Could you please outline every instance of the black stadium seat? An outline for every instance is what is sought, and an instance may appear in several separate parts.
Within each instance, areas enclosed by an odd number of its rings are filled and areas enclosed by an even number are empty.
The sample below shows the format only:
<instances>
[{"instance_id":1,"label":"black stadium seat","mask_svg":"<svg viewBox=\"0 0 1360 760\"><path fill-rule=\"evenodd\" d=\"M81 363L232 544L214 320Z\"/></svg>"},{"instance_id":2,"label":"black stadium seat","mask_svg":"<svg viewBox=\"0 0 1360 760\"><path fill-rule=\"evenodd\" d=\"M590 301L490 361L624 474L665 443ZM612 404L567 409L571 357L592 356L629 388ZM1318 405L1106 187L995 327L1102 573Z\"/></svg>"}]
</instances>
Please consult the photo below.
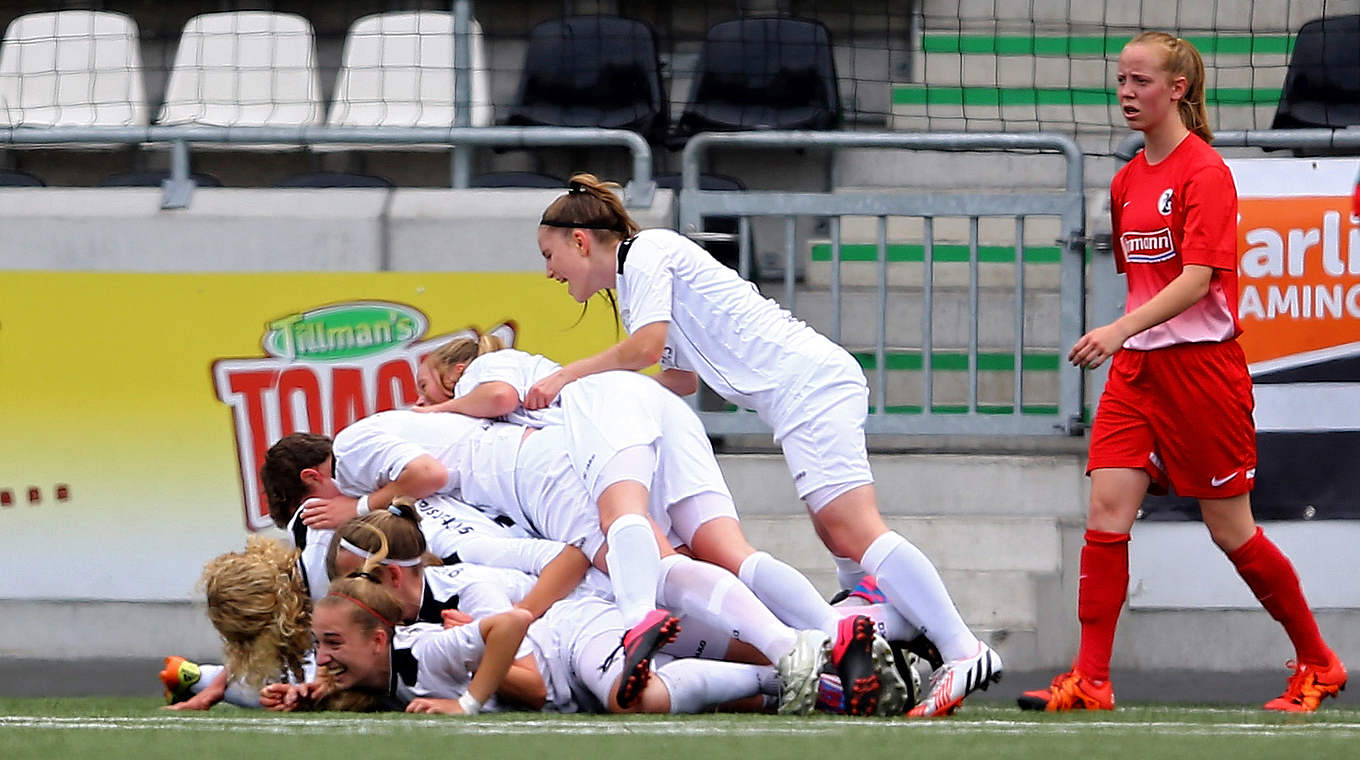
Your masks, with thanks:
<instances>
[{"instance_id":1,"label":"black stadium seat","mask_svg":"<svg viewBox=\"0 0 1360 760\"><path fill-rule=\"evenodd\" d=\"M704 43L689 102L678 124L678 135L686 136L705 131L771 130L784 129L825 130L839 126L842 112L829 32L819 21L775 17L743 19L719 23L711 28Z\"/></svg>"},{"instance_id":2,"label":"black stadium seat","mask_svg":"<svg viewBox=\"0 0 1360 760\"><path fill-rule=\"evenodd\" d=\"M565 190L567 186L567 181L554 176L539 173L523 171L506 171L482 174L472 177L469 182L469 186L473 188L540 188Z\"/></svg>"},{"instance_id":3,"label":"black stadium seat","mask_svg":"<svg viewBox=\"0 0 1360 760\"><path fill-rule=\"evenodd\" d=\"M661 139L667 127L667 105L661 78L654 31L643 22L612 16L572 16L540 23L531 32L516 104L511 107L505 124L519 126L565 126L625 129L638 132L651 139Z\"/></svg>"},{"instance_id":4,"label":"black stadium seat","mask_svg":"<svg viewBox=\"0 0 1360 760\"><path fill-rule=\"evenodd\" d=\"M1301 26L1297 35L1272 129L1323 128L1341 128L1360 125L1360 14L1311 20Z\"/></svg>"},{"instance_id":5,"label":"black stadium seat","mask_svg":"<svg viewBox=\"0 0 1360 760\"><path fill-rule=\"evenodd\" d=\"M20 170L4 169L0 169L0 187L43 187L47 185L42 179L30 173Z\"/></svg>"},{"instance_id":6,"label":"black stadium seat","mask_svg":"<svg viewBox=\"0 0 1360 760\"><path fill-rule=\"evenodd\" d=\"M275 183L275 188L393 188L395 183L384 177L365 174L341 172L312 172L289 176Z\"/></svg>"}]
</instances>

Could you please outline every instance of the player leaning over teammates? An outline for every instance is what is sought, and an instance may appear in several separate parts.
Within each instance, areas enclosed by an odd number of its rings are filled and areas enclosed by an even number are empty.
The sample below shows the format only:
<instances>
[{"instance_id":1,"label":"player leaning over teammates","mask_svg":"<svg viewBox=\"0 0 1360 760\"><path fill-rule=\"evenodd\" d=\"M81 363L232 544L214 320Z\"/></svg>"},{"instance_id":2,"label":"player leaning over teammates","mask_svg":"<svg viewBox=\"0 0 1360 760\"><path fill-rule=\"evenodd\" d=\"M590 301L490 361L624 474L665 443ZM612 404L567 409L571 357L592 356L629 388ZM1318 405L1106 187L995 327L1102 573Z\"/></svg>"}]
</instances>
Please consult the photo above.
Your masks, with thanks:
<instances>
[{"instance_id":1,"label":"player leaning over teammates","mask_svg":"<svg viewBox=\"0 0 1360 760\"><path fill-rule=\"evenodd\" d=\"M591 174L573 176L569 191L546 208L537 234L548 277L567 283L569 295L582 304L597 292L617 288L619 313L630 337L597 355L573 362L535 385L524 399L528 408L546 407L569 383L605 370L639 370L661 362L660 383L684 396L696 391L698 377L732 403L754 410L775 431L800 498L806 502L817 532L835 557L842 587L852 588L864 573L874 574L891 603L935 642L948 661L932 675L930 692L909 714L921 716L952 712L968 693L1000 679L1002 659L967 629L930 559L898 533L889 530L879 514L864 437L868 390L864 375L850 354L779 307L684 236L663 228L640 231L611 190Z\"/></svg>"},{"instance_id":2,"label":"player leaning over teammates","mask_svg":"<svg viewBox=\"0 0 1360 760\"><path fill-rule=\"evenodd\" d=\"M680 399L637 372L602 372L568 385L552 406L530 412L521 401L533 384L561 368L547 358L504 347L497 338L486 336L479 340L456 339L427 355L419 371L423 410L459 412L475 416L504 418L537 428L557 423L565 430L574 465L585 476L583 462L626 454L616 420L653 418L661 423L641 437L633 436L647 468L633 477L646 477L649 471L662 491L652 496L651 517L702 560L718 565L736 576L782 621L793 628L821 630L832 645L832 662L843 682L852 684L845 710L852 715L901 713L905 708L906 685L898 679L888 641L874 635L870 619L831 608L802 573L765 552L757 552L746 540L731 496L700 421ZM629 506L639 519L646 517L648 505L599 502L599 525L609 531L611 577L623 580L650 604L662 570L658 546L649 533L637 532L637 548L623 542L634 537L617 530L620 506Z\"/></svg>"},{"instance_id":3,"label":"player leaning over teammates","mask_svg":"<svg viewBox=\"0 0 1360 760\"><path fill-rule=\"evenodd\" d=\"M1091 434L1088 468L1091 484L1087 530L1081 558L1078 613L1081 624L1081 648L1071 671L1056 677L1048 689L1026 692L1018 701L1027 710L1113 709L1115 704L1108 671L1116 625L1128 586L1128 542L1137 511L1150 487L1196 498L1211 536L1268 611L1284 627L1296 650L1295 672L1282 695L1264 705L1270 710L1311 711L1346 685L1346 669L1322 639L1291 563L1254 523L1250 502L1256 467L1252 385L1237 336L1242 332L1237 319L1236 191L1228 168L1208 143L1212 138L1204 106L1205 73L1198 51L1186 41L1161 32L1144 32L1125 45L1117 63L1118 99L1129 127L1145 133L1145 149L1117 173L1110 186L1116 267L1126 275L1129 292L1124 316L1081 337L1068 356L1075 365L1090 369L1113 357Z\"/></svg>"},{"instance_id":4,"label":"player leaning over teammates","mask_svg":"<svg viewBox=\"0 0 1360 760\"><path fill-rule=\"evenodd\" d=\"M518 514L543 537L582 547L601 569L606 569L604 539L600 532L598 513L559 443L535 454L536 442L551 440L562 432L555 425L540 431L453 414L420 414L409 411L391 411L363 418L341 432L336 441L336 479L342 492L369 492L370 509L397 492L414 498L431 490L458 488L465 498ZM662 598L677 612L730 631L778 665L783 684L781 711L805 713L813 710L819 673L827 657L824 632L795 630L781 622L746 586L724 569L674 552L667 540L659 586L648 588L651 600ZM633 694L650 677L649 657L671 637L672 631L625 638L625 692L619 703L628 708ZM309 521L332 521L339 501L312 510ZM871 640L865 637L860 656L872 663ZM899 678L893 700L906 691ZM650 391L652 382L638 378ZM890 658L883 667L892 670Z\"/></svg>"}]
</instances>

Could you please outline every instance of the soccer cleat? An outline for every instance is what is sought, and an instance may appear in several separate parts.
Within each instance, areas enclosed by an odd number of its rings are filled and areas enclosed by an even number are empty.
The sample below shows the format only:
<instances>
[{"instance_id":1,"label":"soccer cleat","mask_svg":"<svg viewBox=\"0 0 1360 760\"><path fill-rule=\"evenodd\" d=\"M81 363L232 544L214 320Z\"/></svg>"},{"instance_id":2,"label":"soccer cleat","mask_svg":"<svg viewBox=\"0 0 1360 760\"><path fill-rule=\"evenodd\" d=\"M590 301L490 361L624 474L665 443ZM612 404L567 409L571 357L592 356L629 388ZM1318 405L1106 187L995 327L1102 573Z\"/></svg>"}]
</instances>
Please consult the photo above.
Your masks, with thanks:
<instances>
[{"instance_id":1,"label":"soccer cleat","mask_svg":"<svg viewBox=\"0 0 1360 760\"><path fill-rule=\"evenodd\" d=\"M928 693L907 714L912 717L942 716L951 714L961 703L966 696L978 690L984 690L1002 678L1003 665L1000 656L988 646L979 642L979 651L974 656L945 663L932 674Z\"/></svg>"},{"instance_id":2,"label":"soccer cleat","mask_svg":"<svg viewBox=\"0 0 1360 760\"><path fill-rule=\"evenodd\" d=\"M165 689L164 695L167 704L175 704L191 697L193 693L191 689L200 679L201 675L199 666L179 656L166 656L164 660L164 668L159 674L159 678Z\"/></svg>"},{"instance_id":3,"label":"soccer cleat","mask_svg":"<svg viewBox=\"0 0 1360 760\"><path fill-rule=\"evenodd\" d=\"M825 633L817 630L798 631L793 648L777 662L777 671L781 682L779 714L809 715L815 706L819 690L821 674L828 661L829 640Z\"/></svg>"},{"instance_id":4,"label":"soccer cleat","mask_svg":"<svg viewBox=\"0 0 1360 760\"><path fill-rule=\"evenodd\" d=\"M616 695L617 704L623 708L631 707L640 696L651 674L651 659L660 648L674 640L680 631L679 620L665 610L657 609L648 613L643 620L624 634L620 646L625 656L623 669Z\"/></svg>"},{"instance_id":5,"label":"soccer cleat","mask_svg":"<svg viewBox=\"0 0 1360 760\"><path fill-rule=\"evenodd\" d=\"M1294 674L1289 677L1285 691L1282 695L1266 703L1263 708L1270 710L1292 712L1314 712L1324 698L1337 696L1345 688L1347 681L1347 671L1338 657L1333 653L1328 667L1320 669L1306 664L1296 664L1291 660L1286 665L1294 670Z\"/></svg>"},{"instance_id":6,"label":"soccer cleat","mask_svg":"<svg viewBox=\"0 0 1360 760\"><path fill-rule=\"evenodd\" d=\"M880 636L874 636L872 644L873 663L880 685L875 715L886 717L900 717L915 704L916 691L914 682L908 679L913 677L920 678L908 664L906 670L900 669L894 647ZM908 654L906 662L910 662L911 655Z\"/></svg>"},{"instance_id":7,"label":"soccer cleat","mask_svg":"<svg viewBox=\"0 0 1360 760\"><path fill-rule=\"evenodd\" d=\"M838 675L845 694L845 710L847 714L859 716L875 714L881 692L880 661L885 659L891 667L891 653L885 642L876 633L872 620L866 616L856 615L842 618L838 624L837 637L831 652L830 660ZM883 644L881 651L875 651L875 642Z\"/></svg>"},{"instance_id":8,"label":"soccer cleat","mask_svg":"<svg viewBox=\"0 0 1360 760\"><path fill-rule=\"evenodd\" d=\"M1100 710L1115 710L1115 700L1111 684L1108 680L1098 682L1087 678L1074 669L1054 678L1049 688L1024 692L1016 701L1022 710L1049 711Z\"/></svg>"}]
</instances>

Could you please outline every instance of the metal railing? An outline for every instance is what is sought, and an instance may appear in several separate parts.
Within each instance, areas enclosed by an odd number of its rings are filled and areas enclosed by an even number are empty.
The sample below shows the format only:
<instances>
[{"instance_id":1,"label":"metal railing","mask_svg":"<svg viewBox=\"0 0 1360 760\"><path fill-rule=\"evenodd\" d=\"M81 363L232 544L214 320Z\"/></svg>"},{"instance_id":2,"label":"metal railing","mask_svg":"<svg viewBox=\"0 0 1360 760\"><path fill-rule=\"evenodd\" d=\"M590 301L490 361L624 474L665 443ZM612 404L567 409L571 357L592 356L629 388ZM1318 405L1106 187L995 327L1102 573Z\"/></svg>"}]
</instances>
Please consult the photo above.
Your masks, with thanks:
<instances>
[{"instance_id":1,"label":"metal railing","mask_svg":"<svg viewBox=\"0 0 1360 760\"><path fill-rule=\"evenodd\" d=\"M21 127L0 129L0 144L21 145L100 144L167 144L171 147L170 177L163 185L162 209L187 208L195 184L190 177L190 146L196 143L251 145L278 144L301 147L315 145L447 145L454 149L472 147L520 148L558 146L620 146L630 151L632 158L632 176L625 188L625 203L631 207L649 206L655 189L652 172L653 159L650 144L639 134L624 130L565 127L336 127L316 126L294 127L220 127L183 125L136 127ZM452 187L467 187L467 171L454 171Z\"/></svg>"},{"instance_id":2,"label":"metal railing","mask_svg":"<svg viewBox=\"0 0 1360 760\"><path fill-rule=\"evenodd\" d=\"M867 432L881 434L1076 434L1083 429L1083 373L1063 361L1057 369L1059 390L1056 414L1026 413L1023 381L1025 338L1024 218L1031 215L1061 218L1059 273L1060 344L1072 346L1084 331L1085 287L1085 216L1082 151L1069 136L1051 134L792 132L697 134L683 152L683 181L678 214L681 232L702 239L714 237L703 232L704 217L738 216L742 266L749 266L749 225L753 217L782 217L785 223L784 306L794 312L797 298L795 220L799 217L831 218L831 339L841 342L840 314L842 310L840 216L877 217L877 328L871 384L876 402L866 426ZM702 159L707 150L727 149L867 148L945 151L1012 150L1061 152L1066 161L1065 187L1061 192L1016 194L894 192L824 192L706 191L699 188ZM969 273L968 404L959 414L934 411L932 357L935 347L933 332L934 259L933 220L937 217L969 218ZM922 396L918 414L891 414L887 397L888 217L920 217L925 227L921 321ZM979 220L982 216L1015 218L1015 313L1012 400L1006 414L979 405ZM755 433L769 429L751 413L701 411L708 432L719 434Z\"/></svg>"},{"instance_id":3,"label":"metal railing","mask_svg":"<svg viewBox=\"0 0 1360 760\"><path fill-rule=\"evenodd\" d=\"M1293 149L1360 152L1360 126L1343 129L1316 129L1227 131L1215 133L1213 143L1214 147L1253 147L1275 149ZM1141 132L1132 132L1122 140L1116 149L1115 156L1126 163L1143 147L1144 139Z\"/></svg>"}]
</instances>

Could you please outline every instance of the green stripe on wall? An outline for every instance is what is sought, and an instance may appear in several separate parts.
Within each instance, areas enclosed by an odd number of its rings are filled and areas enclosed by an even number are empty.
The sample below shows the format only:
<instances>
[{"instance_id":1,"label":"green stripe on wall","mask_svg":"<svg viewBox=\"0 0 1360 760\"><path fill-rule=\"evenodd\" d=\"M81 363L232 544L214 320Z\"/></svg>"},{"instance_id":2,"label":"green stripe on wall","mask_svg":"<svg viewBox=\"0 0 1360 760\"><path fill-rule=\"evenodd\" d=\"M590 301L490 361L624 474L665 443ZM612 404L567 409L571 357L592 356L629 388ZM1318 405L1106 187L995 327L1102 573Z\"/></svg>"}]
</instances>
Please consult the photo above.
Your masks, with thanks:
<instances>
[{"instance_id":1,"label":"green stripe on wall","mask_svg":"<svg viewBox=\"0 0 1360 760\"><path fill-rule=\"evenodd\" d=\"M887 248L888 262L924 262L924 244L889 244ZM841 259L845 262L873 262L878 260L878 249L876 244L841 244ZM965 263L969 261L969 246L960 244L935 244L933 251L934 261L942 263ZM1060 262L1062 250L1055 246L1029 246L1024 249L1024 262L1034 264L1055 264ZM1015 263L1015 249L1009 246L978 245L979 261L983 263ZM811 247L811 261L832 262L833 245L829 243L818 243Z\"/></svg>"},{"instance_id":2,"label":"green stripe on wall","mask_svg":"<svg viewBox=\"0 0 1360 760\"><path fill-rule=\"evenodd\" d=\"M895 350L887 352L885 358L886 368L890 371L920 371L923 367L923 356L921 350ZM968 355L966 351L956 350L938 350L931 353L933 370L966 372L968 368ZM1060 358L1056 352L1027 352L1022 355L1022 371L1053 372L1059 370ZM980 352L978 356L979 371L1011 371L1014 365L1014 354L1010 352ZM874 371L877 366L876 355L870 351L857 351L851 353L866 372Z\"/></svg>"},{"instance_id":3,"label":"green stripe on wall","mask_svg":"<svg viewBox=\"0 0 1360 760\"><path fill-rule=\"evenodd\" d=\"M923 34L922 51L928 53L982 54L1004 56L1076 57L1090 57L1101 58L1117 56L1131 36L988 35L935 32ZM1260 35L1233 35L1191 36L1186 38L1204 55L1289 55L1292 51L1295 37L1289 34L1264 34Z\"/></svg>"},{"instance_id":4,"label":"green stripe on wall","mask_svg":"<svg viewBox=\"0 0 1360 760\"><path fill-rule=\"evenodd\" d=\"M1117 96L1113 88L1048 88L956 87L921 85L895 85L892 92L893 105L1015 106L1061 105L1076 106L1104 106L1117 104ZM1264 88L1217 88L1208 90L1206 102L1210 106L1266 105L1278 103L1282 88Z\"/></svg>"},{"instance_id":5,"label":"green stripe on wall","mask_svg":"<svg viewBox=\"0 0 1360 760\"><path fill-rule=\"evenodd\" d=\"M1021 413L1027 415L1044 415L1049 416L1058 414L1058 407L1054 405L1021 405ZM889 415L921 415L924 408L920 405L888 405L886 410ZM969 413L967 405L931 405L932 413L942 415L961 415ZM1014 406L1009 405L979 405L977 412L984 415L1009 415L1013 413ZM876 407L870 406L870 414L876 413Z\"/></svg>"}]
</instances>

